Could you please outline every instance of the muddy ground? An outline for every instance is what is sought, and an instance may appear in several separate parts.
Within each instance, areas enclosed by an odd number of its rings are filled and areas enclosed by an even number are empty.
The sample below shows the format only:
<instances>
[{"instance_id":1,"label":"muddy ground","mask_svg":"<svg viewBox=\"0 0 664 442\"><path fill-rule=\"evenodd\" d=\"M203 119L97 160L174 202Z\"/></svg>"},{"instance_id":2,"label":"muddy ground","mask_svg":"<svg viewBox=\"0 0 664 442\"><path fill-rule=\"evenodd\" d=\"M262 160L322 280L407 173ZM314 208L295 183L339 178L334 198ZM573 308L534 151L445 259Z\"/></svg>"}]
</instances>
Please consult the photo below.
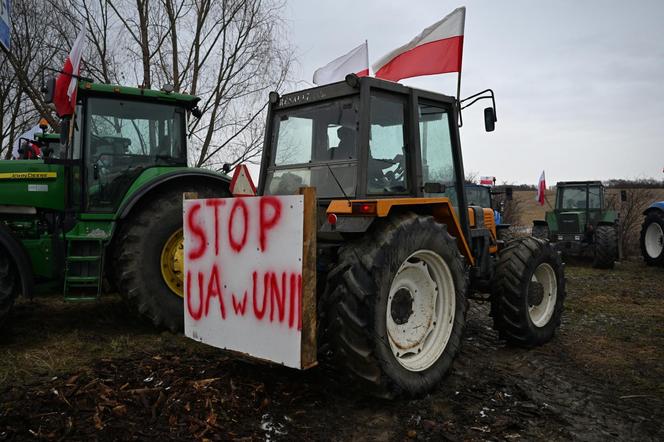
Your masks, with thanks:
<instances>
[{"instance_id":1,"label":"muddy ground","mask_svg":"<svg viewBox=\"0 0 664 442\"><path fill-rule=\"evenodd\" d=\"M567 266L568 300L562 327L554 340L544 347L528 351L505 346L491 329L487 305L471 303L464 348L447 380L433 394L418 400L381 401L360 394L343 375L325 366L302 372L238 360L233 356L168 333L159 333L128 316L120 300L114 296L93 304L67 304L56 298L44 298L18 304L11 326L0 335L0 440L147 440L295 440L608 440L664 440L664 269L648 268L638 261L621 263L614 271L595 270L582 263Z\"/></svg>"}]
</instances>

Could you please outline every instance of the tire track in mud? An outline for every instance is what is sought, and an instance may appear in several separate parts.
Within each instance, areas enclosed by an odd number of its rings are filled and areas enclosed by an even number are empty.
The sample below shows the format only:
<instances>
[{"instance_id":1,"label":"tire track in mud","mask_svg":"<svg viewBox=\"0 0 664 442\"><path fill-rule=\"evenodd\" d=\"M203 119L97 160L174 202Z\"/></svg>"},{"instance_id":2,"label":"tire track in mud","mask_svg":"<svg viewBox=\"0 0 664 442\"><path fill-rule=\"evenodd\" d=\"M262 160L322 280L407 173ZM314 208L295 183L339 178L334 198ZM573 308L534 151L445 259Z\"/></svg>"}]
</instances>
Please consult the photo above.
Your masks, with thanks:
<instances>
[{"instance_id":1,"label":"tire track in mud","mask_svg":"<svg viewBox=\"0 0 664 442\"><path fill-rule=\"evenodd\" d=\"M560 336L567 324L563 321L563 328L552 342L542 347L526 350L506 347L491 328L488 305L472 302L470 306L464 347L455 367L454 381L460 385L486 382L485 387L498 386L513 391L521 400L521 406L532 410L534 415L557 422L559 426L560 436L568 435L579 440L605 440L610 437L625 440L655 440L664 438L661 421L664 416L663 398L621 395L614 386L579 367L564 351Z\"/></svg>"}]
</instances>

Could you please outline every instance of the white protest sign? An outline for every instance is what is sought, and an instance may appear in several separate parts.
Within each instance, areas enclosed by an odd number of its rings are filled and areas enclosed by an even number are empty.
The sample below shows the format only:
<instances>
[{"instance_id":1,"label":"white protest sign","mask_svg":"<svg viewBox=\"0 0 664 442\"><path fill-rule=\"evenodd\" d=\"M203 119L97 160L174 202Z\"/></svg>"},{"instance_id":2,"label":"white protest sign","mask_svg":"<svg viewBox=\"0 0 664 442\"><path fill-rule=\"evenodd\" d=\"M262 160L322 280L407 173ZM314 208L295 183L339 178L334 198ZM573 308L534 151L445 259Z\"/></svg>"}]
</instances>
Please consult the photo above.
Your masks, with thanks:
<instances>
[{"instance_id":1,"label":"white protest sign","mask_svg":"<svg viewBox=\"0 0 664 442\"><path fill-rule=\"evenodd\" d=\"M185 308L185 336L217 347L241 352L296 368L302 368L301 347L302 333L303 239L304 197L297 195L184 200Z\"/></svg>"}]
</instances>

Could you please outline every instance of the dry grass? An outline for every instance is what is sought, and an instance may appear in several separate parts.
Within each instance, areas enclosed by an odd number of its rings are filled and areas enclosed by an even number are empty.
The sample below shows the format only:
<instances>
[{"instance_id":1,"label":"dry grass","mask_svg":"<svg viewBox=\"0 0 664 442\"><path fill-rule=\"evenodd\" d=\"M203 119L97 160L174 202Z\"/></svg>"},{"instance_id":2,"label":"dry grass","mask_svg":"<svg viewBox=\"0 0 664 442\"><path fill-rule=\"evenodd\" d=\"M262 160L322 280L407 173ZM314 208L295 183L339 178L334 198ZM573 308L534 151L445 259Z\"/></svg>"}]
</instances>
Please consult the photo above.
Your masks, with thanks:
<instances>
[{"instance_id":1,"label":"dry grass","mask_svg":"<svg viewBox=\"0 0 664 442\"><path fill-rule=\"evenodd\" d=\"M664 269L648 267L637 261L627 261L617 265L614 271L605 271L581 266L567 267L568 285L565 324L563 331L565 348L577 364L608 380L613 381L618 385L627 385L639 394L651 394L664 395Z\"/></svg>"},{"instance_id":2,"label":"dry grass","mask_svg":"<svg viewBox=\"0 0 664 442\"><path fill-rule=\"evenodd\" d=\"M69 371L84 370L96 361L130 356L140 352L154 352L164 348L173 351L207 351L206 347L179 335L158 331L129 314L118 296L107 296L96 302L86 303L67 303L59 296L37 298L33 301L20 301L13 312L11 321L0 337L0 386L14 383L53 377Z\"/></svg>"}]
</instances>

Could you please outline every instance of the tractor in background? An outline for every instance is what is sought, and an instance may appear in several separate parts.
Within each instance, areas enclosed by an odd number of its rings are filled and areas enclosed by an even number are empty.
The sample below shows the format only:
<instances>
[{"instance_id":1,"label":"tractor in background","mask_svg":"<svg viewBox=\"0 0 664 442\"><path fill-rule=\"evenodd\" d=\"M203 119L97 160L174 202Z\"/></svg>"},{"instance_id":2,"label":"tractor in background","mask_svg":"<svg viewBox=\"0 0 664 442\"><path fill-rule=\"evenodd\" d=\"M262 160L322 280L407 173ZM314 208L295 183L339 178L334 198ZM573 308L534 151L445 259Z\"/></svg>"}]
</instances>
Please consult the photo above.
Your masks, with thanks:
<instances>
[{"instance_id":1,"label":"tractor in background","mask_svg":"<svg viewBox=\"0 0 664 442\"><path fill-rule=\"evenodd\" d=\"M645 216L640 235L640 247L646 264L651 265L664 266L664 201L654 203L643 212Z\"/></svg>"},{"instance_id":2,"label":"tractor in background","mask_svg":"<svg viewBox=\"0 0 664 442\"><path fill-rule=\"evenodd\" d=\"M5 322L17 295L31 297L39 291L62 291L67 301L96 300L104 290L119 291L133 308L157 326L177 331L183 327L182 192L190 192L212 196L230 195L228 176L207 170L187 167L187 119L191 116L200 117L195 96L164 91L100 84L81 80L79 84L78 97L74 120L64 118L58 135L48 134L37 135L37 141L49 152L40 159L0 161L0 325ZM47 101L53 100L54 83L52 79L47 86Z\"/></svg>"},{"instance_id":3,"label":"tractor in background","mask_svg":"<svg viewBox=\"0 0 664 442\"><path fill-rule=\"evenodd\" d=\"M344 81L280 96L271 92L258 191L258 195L294 195L304 186L316 187L318 214L317 250L317 298L319 348L331 349L337 361L375 394L386 396L424 394L436 386L449 371L462 343L469 297L490 302L494 327L509 344L525 347L542 345L551 339L560 323L565 295L564 267L559 253L546 241L531 237L505 242L498 240L493 208L470 204L464 189L464 173L458 125L459 102L452 97L369 77L350 75ZM494 107L485 108L485 129L492 131L496 120Z\"/></svg>"},{"instance_id":4,"label":"tractor in background","mask_svg":"<svg viewBox=\"0 0 664 442\"><path fill-rule=\"evenodd\" d=\"M597 268L611 269L619 256L619 246L618 213L605 207L604 187L600 181L571 181L569 182L558 182L556 186L556 197L554 210L546 212L545 220L535 220L532 229L532 236L548 240L565 255L572 256L593 256L593 266Z\"/></svg>"}]
</instances>

